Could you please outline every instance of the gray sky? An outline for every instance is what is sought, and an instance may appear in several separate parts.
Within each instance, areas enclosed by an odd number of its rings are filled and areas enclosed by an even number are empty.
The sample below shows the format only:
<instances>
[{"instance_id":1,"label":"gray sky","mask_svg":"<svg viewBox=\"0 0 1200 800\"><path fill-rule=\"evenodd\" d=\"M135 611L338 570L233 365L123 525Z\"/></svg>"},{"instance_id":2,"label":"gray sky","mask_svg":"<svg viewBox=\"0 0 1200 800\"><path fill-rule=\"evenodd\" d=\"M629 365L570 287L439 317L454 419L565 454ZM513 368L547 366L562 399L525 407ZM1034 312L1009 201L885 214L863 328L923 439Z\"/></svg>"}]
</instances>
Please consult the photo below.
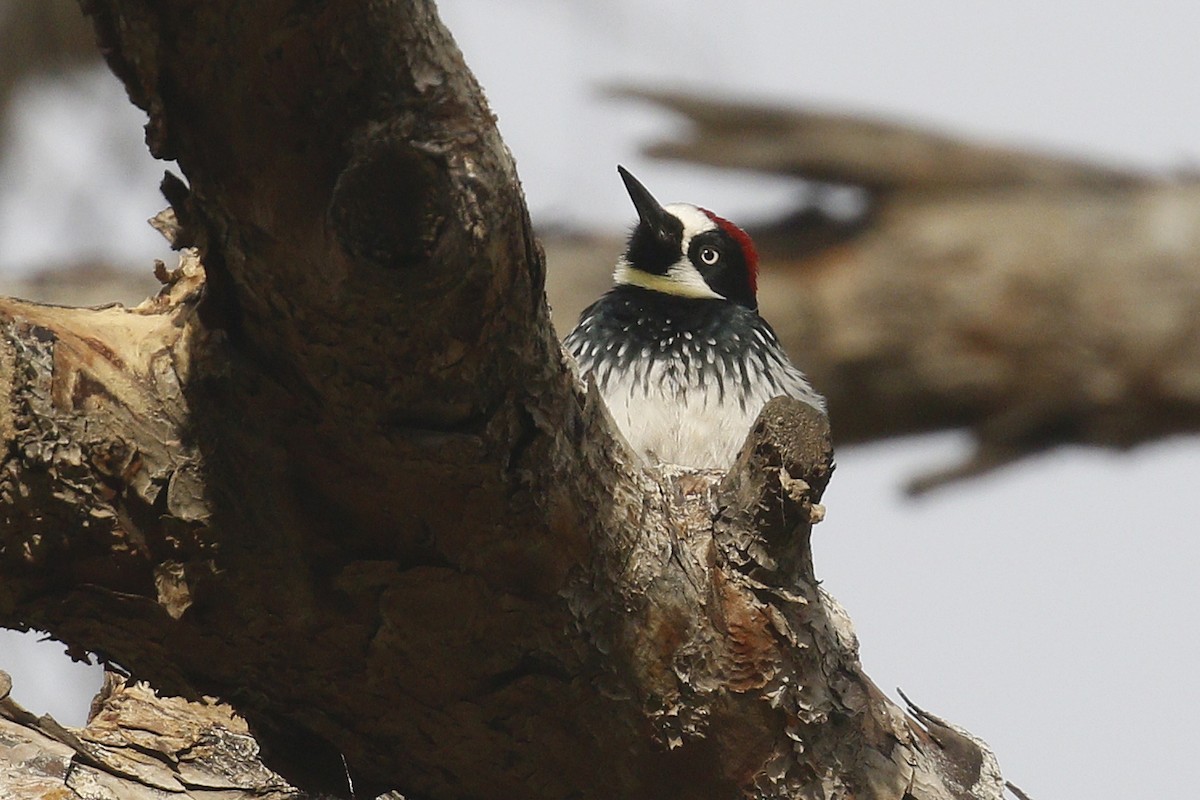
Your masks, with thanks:
<instances>
[{"instance_id":1,"label":"gray sky","mask_svg":"<svg viewBox=\"0 0 1200 800\"><path fill-rule=\"evenodd\" d=\"M1039 800L1191 796L1191 763L1200 745L1192 718L1200 703L1196 681L1200 589L1194 575L1198 561L1200 442L1188 437L1123 454L1075 448L1056 452L913 503L901 499L897 487L914 473L961 458L966 438L948 434L843 450L827 497L828 519L815 530L816 571L855 619L867 672L890 694L899 685L917 702L990 741L1007 776ZM615 82L680 86L745 98L801 102L915 119L952 130L1169 171L1200 163L1200 96L1196 84L1200 6L1182 2L1019 2L799 3L775 0L737 5L706 0L557 0L446 0L442 12L488 92L538 220L612 230L629 224L631 212L613 166L625 162L665 201L688 200L740 221L776 210L797 188L789 183L646 161L637 155L637 144L672 130L673 120L636 104L602 99L596 88ZM19 125L17 150L0 160L0 260L29 265L107 251L136 265L166 254L142 222L162 205L155 190L162 166L128 155L141 141L137 114L121 107L122 91L105 78L85 75L74 86L25 94L34 113ZM47 661L0 633L0 668L15 672L18 697L38 710L83 714L85 691L67 693L56 671L64 659ZM119 167L95 169L103 154L115 154Z\"/></svg>"}]
</instances>

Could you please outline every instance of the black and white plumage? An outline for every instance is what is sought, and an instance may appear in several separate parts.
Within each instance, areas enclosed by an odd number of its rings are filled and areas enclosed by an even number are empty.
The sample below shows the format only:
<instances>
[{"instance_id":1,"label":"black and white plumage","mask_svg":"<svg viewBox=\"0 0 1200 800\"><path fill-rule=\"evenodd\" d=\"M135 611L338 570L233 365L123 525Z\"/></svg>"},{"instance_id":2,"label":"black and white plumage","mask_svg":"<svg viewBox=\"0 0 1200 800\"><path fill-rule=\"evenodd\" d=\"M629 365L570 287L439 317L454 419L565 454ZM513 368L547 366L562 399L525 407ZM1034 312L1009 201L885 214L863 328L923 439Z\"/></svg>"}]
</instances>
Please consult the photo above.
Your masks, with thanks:
<instances>
[{"instance_id":1,"label":"black and white plumage","mask_svg":"<svg viewBox=\"0 0 1200 800\"><path fill-rule=\"evenodd\" d=\"M824 402L790 361L769 324L758 315L756 295L757 258L751 240L740 228L704 209L686 203L661 206L630 173L618 167L640 216L625 253L617 262L613 288L585 310L564 343L585 377L593 377L615 422L636 453L650 461L704 468L725 468L731 464L762 407L772 398L786 394L824 411Z\"/></svg>"}]
</instances>

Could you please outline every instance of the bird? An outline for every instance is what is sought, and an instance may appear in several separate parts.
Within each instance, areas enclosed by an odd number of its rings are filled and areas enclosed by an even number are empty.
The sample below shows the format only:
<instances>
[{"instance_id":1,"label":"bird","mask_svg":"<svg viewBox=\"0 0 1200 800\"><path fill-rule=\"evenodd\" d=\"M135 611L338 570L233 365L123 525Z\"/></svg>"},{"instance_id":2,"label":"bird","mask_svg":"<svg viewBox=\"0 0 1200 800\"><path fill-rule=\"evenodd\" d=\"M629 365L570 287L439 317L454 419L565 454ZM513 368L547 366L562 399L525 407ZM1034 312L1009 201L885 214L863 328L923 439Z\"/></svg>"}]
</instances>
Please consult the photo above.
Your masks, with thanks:
<instances>
[{"instance_id":1,"label":"bird","mask_svg":"<svg viewBox=\"0 0 1200 800\"><path fill-rule=\"evenodd\" d=\"M825 414L825 402L787 355L770 325L758 313L757 293L758 255L750 236L734 223L694 204L674 203L663 206L626 168L616 167L639 217L616 264L613 286L581 313L578 323L562 342L578 366L581 379L594 381L615 424L635 453L647 464L668 464L701 469L727 469L732 465L762 407L775 396L790 396Z\"/></svg>"}]
</instances>

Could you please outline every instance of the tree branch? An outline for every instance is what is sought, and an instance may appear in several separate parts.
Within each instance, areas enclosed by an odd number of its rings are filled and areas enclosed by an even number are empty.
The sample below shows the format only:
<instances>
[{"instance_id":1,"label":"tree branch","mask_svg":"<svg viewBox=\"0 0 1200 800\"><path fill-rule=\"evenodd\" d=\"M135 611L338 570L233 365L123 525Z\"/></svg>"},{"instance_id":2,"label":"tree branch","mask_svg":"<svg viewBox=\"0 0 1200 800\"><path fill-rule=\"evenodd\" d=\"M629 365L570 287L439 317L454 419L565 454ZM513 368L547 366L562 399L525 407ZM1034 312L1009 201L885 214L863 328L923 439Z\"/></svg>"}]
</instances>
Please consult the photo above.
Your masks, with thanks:
<instances>
[{"instance_id":1,"label":"tree branch","mask_svg":"<svg viewBox=\"0 0 1200 800\"><path fill-rule=\"evenodd\" d=\"M96 698L88 725L78 730L65 729L48 716L36 717L7 697L8 676L0 671L0 737L5 743L6 757L0 759L0 784L11 797L119 797L123 800L153 800L166 794L186 800L210 797L217 793L228 800L304 800L307 796L260 764L257 746L241 721L228 706L213 701L189 702L176 698L158 698L144 684L127 684L109 672L102 693Z\"/></svg>"},{"instance_id":2,"label":"tree branch","mask_svg":"<svg viewBox=\"0 0 1200 800\"><path fill-rule=\"evenodd\" d=\"M641 468L615 434L597 394L581 386L553 336L542 292L543 262L533 241L511 162L473 80L428 2L161 3L115 0L90 4L108 60L149 115L148 140L156 154L177 158L188 180L163 184L175 212L158 223L186 251L163 296L138 309L66 309L9 301L1 308L7 448L0 484L7 511L0 533L0 623L44 629L182 698L221 697L244 715L269 765L305 791L345 792L346 769L364 795L395 787L410 797L856 797L995 798L1003 788L985 747L951 748L886 700L862 673L849 623L813 577L808 539L832 465L826 421L792 400L770 403L729 476Z\"/></svg>"},{"instance_id":3,"label":"tree branch","mask_svg":"<svg viewBox=\"0 0 1200 800\"><path fill-rule=\"evenodd\" d=\"M1104 191L1147 184L1147 177L1135 171L1103 166L1083 160L1033 152L1027 149L969 141L919 126L830 110L814 109L786 109L765 105L716 100L681 92L619 87L611 92L618 96L650 101L685 116L694 127L683 138L655 143L646 149L650 155L717 166L786 174L817 181L853 184L878 193L902 192L943 193L1035 185L1044 189L1086 186Z\"/></svg>"}]
</instances>

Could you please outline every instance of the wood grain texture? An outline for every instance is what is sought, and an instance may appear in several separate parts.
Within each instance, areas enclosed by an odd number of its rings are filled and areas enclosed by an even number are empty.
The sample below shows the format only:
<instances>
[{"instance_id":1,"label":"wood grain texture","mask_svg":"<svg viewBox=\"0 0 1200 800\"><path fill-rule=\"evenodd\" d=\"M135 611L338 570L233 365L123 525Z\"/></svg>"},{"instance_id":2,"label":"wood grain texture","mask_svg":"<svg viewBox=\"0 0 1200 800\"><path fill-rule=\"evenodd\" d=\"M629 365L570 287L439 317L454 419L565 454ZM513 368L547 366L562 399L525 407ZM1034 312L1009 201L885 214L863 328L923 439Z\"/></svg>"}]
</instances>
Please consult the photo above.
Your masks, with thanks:
<instances>
[{"instance_id":1,"label":"wood grain texture","mask_svg":"<svg viewBox=\"0 0 1200 800\"><path fill-rule=\"evenodd\" d=\"M257 744L229 706L210 699L195 702L159 697L143 684L129 684L109 672L103 692L97 697L87 726L69 731L48 717L36 717L11 700L0 697L0 785L7 797L70 800L89 798L120 798L124 800L160 800L165 796L188 800L304 800L312 796L293 787L261 764Z\"/></svg>"}]
</instances>

